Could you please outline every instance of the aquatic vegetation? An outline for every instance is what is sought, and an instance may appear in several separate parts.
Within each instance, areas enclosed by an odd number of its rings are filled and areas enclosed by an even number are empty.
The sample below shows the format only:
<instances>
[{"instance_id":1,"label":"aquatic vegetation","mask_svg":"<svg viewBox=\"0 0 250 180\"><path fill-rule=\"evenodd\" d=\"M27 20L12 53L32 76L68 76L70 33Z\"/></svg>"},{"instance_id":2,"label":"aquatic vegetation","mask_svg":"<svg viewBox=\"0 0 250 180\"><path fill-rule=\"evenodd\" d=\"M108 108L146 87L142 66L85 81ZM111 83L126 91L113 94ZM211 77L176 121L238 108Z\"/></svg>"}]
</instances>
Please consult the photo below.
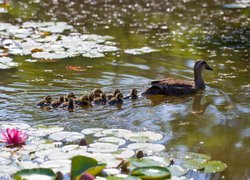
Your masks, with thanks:
<instances>
[{"instance_id":1,"label":"aquatic vegetation","mask_svg":"<svg viewBox=\"0 0 250 180\"><path fill-rule=\"evenodd\" d=\"M2 141L6 143L8 145L16 146L19 145L24 144L28 137L27 133L21 130L16 129L12 128L11 130L11 128L7 128L6 131L1 133L2 139Z\"/></svg>"},{"instance_id":2,"label":"aquatic vegetation","mask_svg":"<svg viewBox=\"0 0 250 180\"><path fill-rule=\"evenodd\" d=\"M69 172L72 179L76 179L85 177L92 178L105 178L110 179L109 176L120 177L127 177L134 178L138 177L143 179L147 178L178 177L184 177L188 170L199 170L199 172L211 173L220 172L226 168L225 164L219 161L210 161L210 156L188 152L165 152L165 146L156 142L165 138L161 134L148 131L134 132L124 129L113 129L91 128L82 130L82 133L65 131L63 127L38 125L32 127L19 123L4 123L0 126L1 130L5 127L14 127L18 125L27 131L29 138L25 135L26 144L21 147L13 149L11 154L8 148L0 146L1 151L0 156L0 177L13 175L14 179L23 178L32 179L40 177L53 177L60 176L63 178L69 178ZM149 143L132 143L138 132L138 138L143 135L150 136ZM83 140L90 142L84 145L79 145L75 143ZM186 162L192 160L198 165L188 166ZM135 153L140 152L144 154L140 157ZM94 138L94 143L89 140ZM7 168L9 171L4 170Z\"/></svg>"},{"instance_id":3,"label":"aquatic vegetation","mask_svg":"<svg viewBox=\"0 0 250 180\"><path fill-rule=\"evenodd\" d=\"M8 69L18 66L18 63L14 62L13 63L13 59L9 57L0 57L0 69ZM1 48L0 50L1 52Z\"/></svg>"}]
</instances>

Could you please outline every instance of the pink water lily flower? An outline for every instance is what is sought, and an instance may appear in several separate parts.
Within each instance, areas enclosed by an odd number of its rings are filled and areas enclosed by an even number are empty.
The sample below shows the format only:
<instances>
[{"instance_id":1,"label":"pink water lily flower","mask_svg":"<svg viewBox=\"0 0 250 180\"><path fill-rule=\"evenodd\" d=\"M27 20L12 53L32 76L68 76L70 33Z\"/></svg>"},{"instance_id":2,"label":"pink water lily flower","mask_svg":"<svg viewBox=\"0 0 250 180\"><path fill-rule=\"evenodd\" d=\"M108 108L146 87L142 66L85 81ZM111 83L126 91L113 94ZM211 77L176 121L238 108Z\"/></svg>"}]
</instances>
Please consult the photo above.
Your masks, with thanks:
<instances>
[{"instance_id":1,"label":"pink water lily flower","mask_svg":"<svg viewBox=\"0 0 250 180\"><path fill-rule=\"evenodd\" d=\"M5 132L2 132L2 138L3 142L7 143L9 145L17 145L24 144L28 137L28 136L24 131L13 128L11 129L12 128L7 128Z\"/></svg>"}]
</instances>

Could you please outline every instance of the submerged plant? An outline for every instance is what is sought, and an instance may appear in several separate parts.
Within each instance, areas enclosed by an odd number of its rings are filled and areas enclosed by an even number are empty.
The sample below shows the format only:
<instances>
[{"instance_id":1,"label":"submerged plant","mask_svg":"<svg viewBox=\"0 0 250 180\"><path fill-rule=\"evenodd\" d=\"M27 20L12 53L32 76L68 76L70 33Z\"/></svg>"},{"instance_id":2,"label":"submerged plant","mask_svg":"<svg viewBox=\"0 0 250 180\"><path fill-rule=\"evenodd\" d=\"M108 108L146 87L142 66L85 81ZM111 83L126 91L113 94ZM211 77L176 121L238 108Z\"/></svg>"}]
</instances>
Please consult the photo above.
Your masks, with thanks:
<instances>
[{"instance_id":1,"label":"submerged plant","mask_svg":"<svg viewBox=\"0 0 250 180\"><path fill-rule=\"evenodd\" d=\"M9 145L14 146L24 144L28 137L28 136L24 131L13 128L11 129L12 128L7 128L6 131L1 133L2 139L2 141L8 144Z\"/></svg>"}]
</instances>

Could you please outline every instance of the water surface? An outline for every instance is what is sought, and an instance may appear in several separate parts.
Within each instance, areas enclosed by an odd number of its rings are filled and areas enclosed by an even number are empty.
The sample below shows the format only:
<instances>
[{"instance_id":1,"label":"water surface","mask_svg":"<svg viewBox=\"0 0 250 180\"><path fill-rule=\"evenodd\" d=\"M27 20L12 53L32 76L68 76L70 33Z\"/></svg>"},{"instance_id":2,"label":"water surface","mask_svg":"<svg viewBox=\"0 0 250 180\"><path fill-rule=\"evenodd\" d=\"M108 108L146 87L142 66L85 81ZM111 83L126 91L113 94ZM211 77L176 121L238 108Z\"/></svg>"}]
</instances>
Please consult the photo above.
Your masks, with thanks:
<instances>
[{"instance_id":1,"label":"water surface","mask_svg":"<svg viewBox=\"0 0 250 180\"><path fill-rule=\"evenodd\" d=\"M80 0L72 1L39 1L15 0L10 2L11 9L6 13L0 13L0 21L15 24L20 24L27 21L63 21L74 26L76 32L113 36L116 44L121 50L115 53L107 53L104 58L91 59L84 57L67 58L56 62L25 62L31 56L17 56L13 57L20 66L7 70L0 70L0 118L4 121L12 121L25 122L31 124L60 124L71 130L79 131L87 127L124 128L134 130L146 129L167 135L163 142L168 150L174 150L189 151L208 154L214 159L224 161L229 167L219 175L213 176L205 175L198 178L217 179L247 179L250 175L250 119L249 94L250 86L249 73L250 67L249 60L250 48L249 1L215 0L208 1L204 0L164 1L157 0L149 1L115 1L110 0L96 1ZM204 78L207 85L205 90L195 95L178 97L166 97L158 96L151 98L141 98L134 102L126 101L121 108L96 106L90 109L78 109L74 114L63 110L54 110L46 111L39 109L35 106L36 102L48 94L54 97L73 91L79 96L90 91L99 86L108 92L120 87L125 95L133 88L143 91L151 80L170 77L192 80L194 76L192 66L197 59L205 59L214 70L213 72L204 72ZM138 55L131 55L124 53L124 49L139 48L147 46L160 50L154 53ZM81 66L86 67L87 71L79 72L66 69L67 66ZM249 7L231 7L236 3L245 4Z\"/></svg>"}]
</instances>

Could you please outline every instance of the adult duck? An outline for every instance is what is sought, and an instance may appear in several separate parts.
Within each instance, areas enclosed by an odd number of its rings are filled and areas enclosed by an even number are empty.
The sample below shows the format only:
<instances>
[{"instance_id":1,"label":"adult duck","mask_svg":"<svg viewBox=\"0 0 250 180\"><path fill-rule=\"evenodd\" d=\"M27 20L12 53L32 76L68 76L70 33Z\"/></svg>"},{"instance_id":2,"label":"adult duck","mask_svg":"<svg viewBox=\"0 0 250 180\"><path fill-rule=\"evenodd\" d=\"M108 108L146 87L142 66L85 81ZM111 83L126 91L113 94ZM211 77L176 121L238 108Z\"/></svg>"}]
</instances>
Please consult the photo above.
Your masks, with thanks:
<instances>
[{"instance_id":1,"label":"adult duck","mask_svg":"<svg viewBox=\"0 0 250 180\"><path fill-rule=\"evenodd\" d=\"M167 78L166 79L153 81L149 84L153 85L141 94L144 95L155 95L160 94L177 96L180 95L196 93L196 92L205 88L205 84L202 77L202 73L203 69L209 70L213 70L204 60L200 60L195 63L194 68L194 81L190 81L177 79Z\"/></svg>"}]
</instances>

